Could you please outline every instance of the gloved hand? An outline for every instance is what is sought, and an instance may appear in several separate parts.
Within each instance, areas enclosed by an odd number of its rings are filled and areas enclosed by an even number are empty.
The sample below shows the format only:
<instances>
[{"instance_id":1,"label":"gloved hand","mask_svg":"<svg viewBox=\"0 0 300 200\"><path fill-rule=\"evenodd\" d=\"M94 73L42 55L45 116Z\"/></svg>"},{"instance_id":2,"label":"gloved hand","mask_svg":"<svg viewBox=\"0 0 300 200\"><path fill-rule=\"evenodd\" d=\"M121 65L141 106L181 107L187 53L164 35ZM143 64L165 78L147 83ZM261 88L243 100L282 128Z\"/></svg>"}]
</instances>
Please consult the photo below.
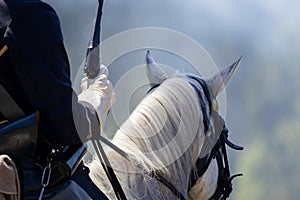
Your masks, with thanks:
<instances>
[{"instance_id":1,"label":"gloved hand","mask_svg":"<svg viewBox=\"0 0 300 200\"><path fill-rule=\"evenodd\" d=\"M101 131L103 127L108 113L110 109L114 100L114 94L113 87L110 81L108 80L109 72L106 66L102 65L101 64L99 74L96 78L92 79L87 78L89 77L84 77L81 82L81 88L82 92L78 96L78 100L81 101L86 102L92 105L95 109L97 113L100 123Z\"/></svg>"}]
</instances>

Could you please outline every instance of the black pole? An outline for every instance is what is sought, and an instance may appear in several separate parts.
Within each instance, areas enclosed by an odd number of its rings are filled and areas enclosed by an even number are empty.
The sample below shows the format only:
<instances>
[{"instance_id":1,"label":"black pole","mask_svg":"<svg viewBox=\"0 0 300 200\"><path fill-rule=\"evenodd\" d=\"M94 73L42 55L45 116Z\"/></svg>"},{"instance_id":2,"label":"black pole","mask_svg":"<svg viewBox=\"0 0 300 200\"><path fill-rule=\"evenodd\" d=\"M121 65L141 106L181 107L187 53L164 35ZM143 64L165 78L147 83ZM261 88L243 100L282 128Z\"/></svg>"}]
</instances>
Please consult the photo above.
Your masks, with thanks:
<instances>
[{"instance_id":1,"label":"black pole","mask_svg":"<svg viewBox=\"0 0 300 200\"><path fill-rule=\"evenodd\" d=\"M95 78L99 74L100 68L100 46L99 48L100 40L101 21L103 4L104 0L98 0L98 5L97 14L94 27L94 31L92 39L89 43L87 50L86 57L85 65L84 68L84 72L89 79L91 79Z\"/></svg>"}]
</instances>

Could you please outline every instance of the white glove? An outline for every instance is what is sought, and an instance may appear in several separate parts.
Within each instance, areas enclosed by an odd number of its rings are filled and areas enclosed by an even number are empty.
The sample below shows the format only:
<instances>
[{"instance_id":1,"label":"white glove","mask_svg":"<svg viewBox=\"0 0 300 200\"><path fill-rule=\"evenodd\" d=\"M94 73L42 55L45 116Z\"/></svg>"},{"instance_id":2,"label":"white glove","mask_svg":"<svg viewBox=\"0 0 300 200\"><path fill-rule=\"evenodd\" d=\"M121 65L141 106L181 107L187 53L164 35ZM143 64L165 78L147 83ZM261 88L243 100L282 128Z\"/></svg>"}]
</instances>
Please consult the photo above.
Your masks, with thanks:
<instances>
[{"instance_id":1,"label":"white glove","mask_svg":"<svg viewBox=\"0 0 300 200\"><path fill-rule=\"evenodd\" d=\"M101 131L103 127L108 113L110 109L114 100L114 94L113 87L111 83L108 79L109 73L107 67L103 65L101 65L99 74L96 78L92 79L88 79L88 77L84 77L81 82L81 88L82 92L78 96L78 100L81 101L86 102L92 105L95 109L97 113L100 123Z\"/></svg>"}]
</instances>

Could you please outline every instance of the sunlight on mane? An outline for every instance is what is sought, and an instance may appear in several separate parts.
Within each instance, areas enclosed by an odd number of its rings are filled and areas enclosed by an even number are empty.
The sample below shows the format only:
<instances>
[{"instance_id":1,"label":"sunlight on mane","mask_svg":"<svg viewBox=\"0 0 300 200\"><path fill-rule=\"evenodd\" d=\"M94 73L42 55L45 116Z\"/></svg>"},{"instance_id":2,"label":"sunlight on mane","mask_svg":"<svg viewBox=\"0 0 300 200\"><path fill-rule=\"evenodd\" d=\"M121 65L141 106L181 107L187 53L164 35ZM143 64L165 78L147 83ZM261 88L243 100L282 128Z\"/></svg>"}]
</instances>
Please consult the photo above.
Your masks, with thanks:
<instances>
[{"instance_id":1,"label":"sunlight on mane","mask_svg":"<svg viewBox=\"0 0 300 200\"><path fill-rule=\"evenodd\" d=\"M163 84L142 100L129 118L121 127L117 132L112 142L128 153L133 161L142 165L142 168L149 171L156 170L171 170L167 167L178 159L185 159L180 163L190 163L195 161L198 152L202 145L204 134L198 134L199 130L203 130L202 123L202 113L198 101L198 97L187 81L183 78L176 77L166 80ZM182 169L175 170L186 171L186 166L182 166Z\"/></svg>"}]
</instances>

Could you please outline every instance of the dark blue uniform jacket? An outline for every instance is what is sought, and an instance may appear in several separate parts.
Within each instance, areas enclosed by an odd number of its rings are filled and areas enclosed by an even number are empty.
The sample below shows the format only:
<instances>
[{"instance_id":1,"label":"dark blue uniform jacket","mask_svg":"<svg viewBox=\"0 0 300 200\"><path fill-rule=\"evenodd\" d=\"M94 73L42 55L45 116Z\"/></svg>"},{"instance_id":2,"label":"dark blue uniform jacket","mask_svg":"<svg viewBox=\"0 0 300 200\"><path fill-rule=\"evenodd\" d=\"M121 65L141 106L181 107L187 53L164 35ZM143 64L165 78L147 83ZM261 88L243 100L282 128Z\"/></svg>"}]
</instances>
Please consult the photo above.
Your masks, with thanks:
<instances>
[{"instance_id":1,"label":"dark blue uniform jacket","mask_svg":"<svg viewBox=\"0 0 300 200\"><path fill-rule=\"evenodd\" d=\"M99 132L99 123L94 109L88 104L78 103L76 94L74 93L70 79L70 68L66 52L63 41L59 20L54 10L48 5L38 0L31 1L21 0L0 0L0 48L7 44L8 50L0 58L0 83L10 94L23 111L28 115L38 110L40 113L39 133L53 146L76 144L80 143L87 138L87 131L91 123L92 132L96 133ZM74 119L81 124L75 126ZM90 122L88 125L87 121L87 117Z\"/></svg>"}]
</instances>

